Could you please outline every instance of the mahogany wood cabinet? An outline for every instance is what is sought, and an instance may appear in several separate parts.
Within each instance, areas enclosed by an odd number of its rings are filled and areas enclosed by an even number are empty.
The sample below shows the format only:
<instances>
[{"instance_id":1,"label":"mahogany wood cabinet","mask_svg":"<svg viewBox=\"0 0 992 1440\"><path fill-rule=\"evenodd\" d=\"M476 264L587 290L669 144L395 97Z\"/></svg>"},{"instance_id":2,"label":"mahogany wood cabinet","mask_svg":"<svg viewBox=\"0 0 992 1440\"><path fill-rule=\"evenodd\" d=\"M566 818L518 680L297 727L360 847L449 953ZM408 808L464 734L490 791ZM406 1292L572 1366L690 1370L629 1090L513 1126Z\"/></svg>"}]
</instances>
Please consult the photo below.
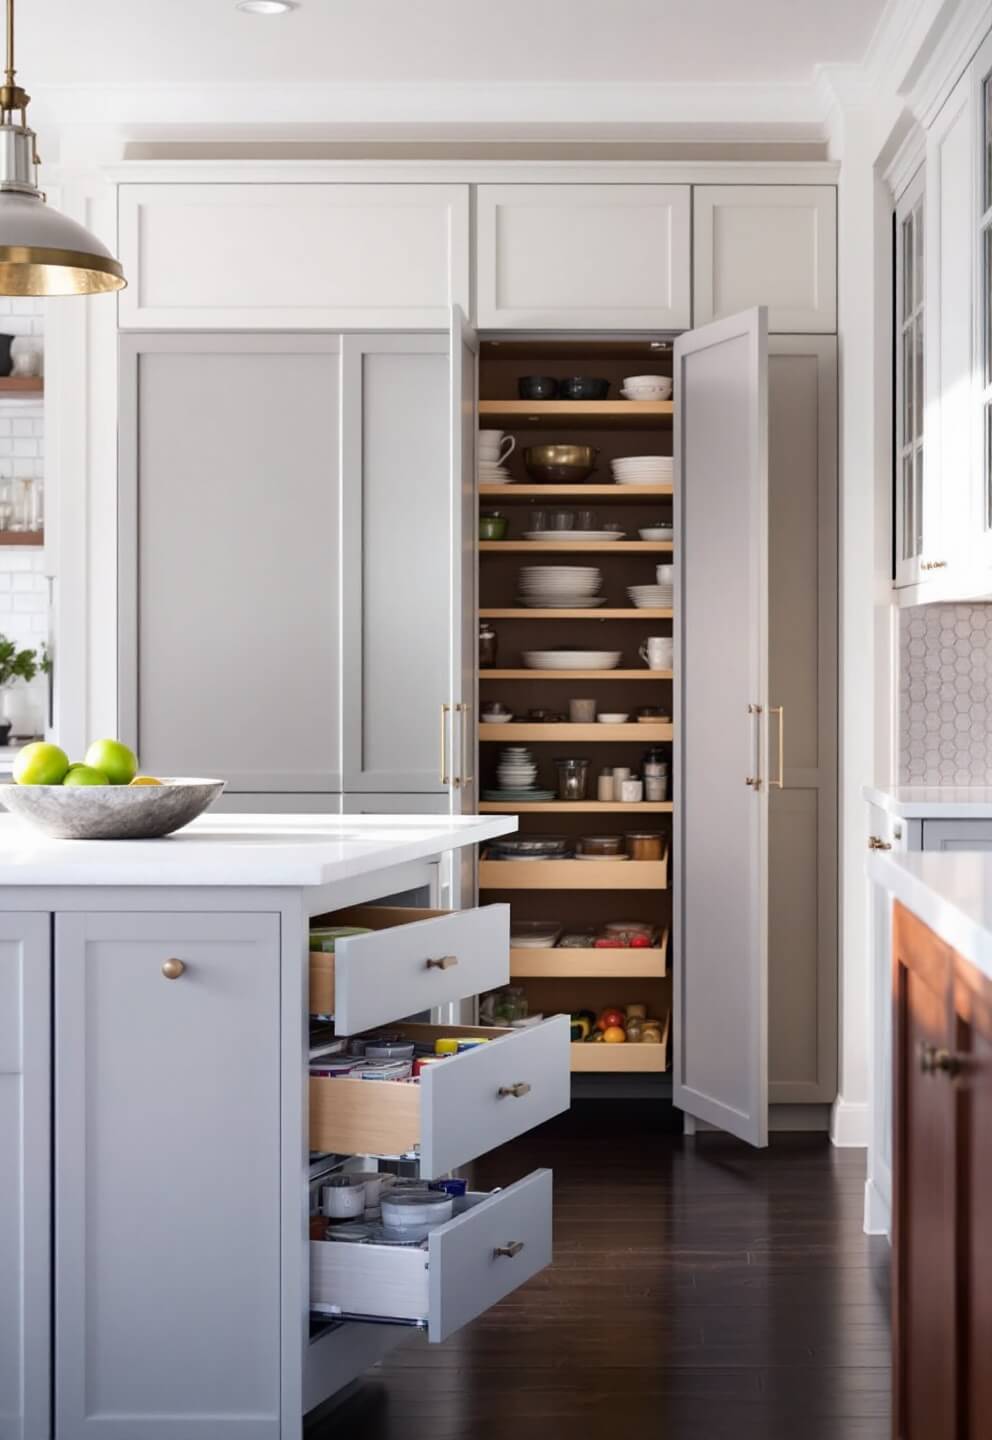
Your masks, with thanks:
<instances>
[{"instance_id":1,"label":"mahogany wood cabinet","mask_svg":"<svg viewBox=\"0 0 992 1440\"><path fill-rule=\"evenodd\" d=\"M897 902L893 925L895 1135L894 1140L894 1281L893 1285L894 1435L898 1440L975 1440L992 1435L992 1374L988 1358L992 1350L992 982Z\"/></svg>"}]
</instances>

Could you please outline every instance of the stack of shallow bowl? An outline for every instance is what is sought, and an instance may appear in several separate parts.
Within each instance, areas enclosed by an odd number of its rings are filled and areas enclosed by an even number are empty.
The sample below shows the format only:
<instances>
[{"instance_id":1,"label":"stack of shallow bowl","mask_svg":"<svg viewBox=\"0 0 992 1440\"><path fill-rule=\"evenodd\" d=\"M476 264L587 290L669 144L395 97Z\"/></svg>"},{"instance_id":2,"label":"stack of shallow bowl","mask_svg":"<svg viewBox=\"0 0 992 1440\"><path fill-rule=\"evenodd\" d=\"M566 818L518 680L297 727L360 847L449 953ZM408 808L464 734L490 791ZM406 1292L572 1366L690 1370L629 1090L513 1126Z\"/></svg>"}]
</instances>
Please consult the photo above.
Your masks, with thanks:
<instances>
[{"instance_id":1,"label":"stack of shallow bowl","mask_svg":"<svg viewBox=\"0 0 992 1440\"><path fill-rule=\"evenodd\" d=\"M520 603L527 608L582 609L596 608L606 602L596 595L602 584L602 573L597 567L573 566L530 566L521 568L519 577L520 591Z\"/></svg>"},{"instance_id":2,"label":"stack of shallow bowl","mask_svg":"<svg viewBox=\"0 0 992 1440\"><path fill-rule=\"evenodd\" d=\"M672 483L673 473L673 457L660 455L619 457L610 462L615 483L623 485L659 485Z\"/></svg>"},{"instance_id":3,"label":"stack of shallow bowl","mask_svg":"<svg viewBox=\"0 0 992 1440\"><path fill-rule=\"evenodd\" d=\"M673 604L673 584L656 584L628 586L628 594L635 608L671 608Z\"/></svg>"},{"instance_id":4,"label":"stack of shallow bowl","mask_svg":"<svg viewBox=\"0 0 992 1440\"><path fill-rule=\"evenodd\" d=\"M537 765L531 752L526 746L512 746L503 750L500 755L497 771L501 789L519 792L533 787L537 772Z\"/></svg>"}]
</instances>

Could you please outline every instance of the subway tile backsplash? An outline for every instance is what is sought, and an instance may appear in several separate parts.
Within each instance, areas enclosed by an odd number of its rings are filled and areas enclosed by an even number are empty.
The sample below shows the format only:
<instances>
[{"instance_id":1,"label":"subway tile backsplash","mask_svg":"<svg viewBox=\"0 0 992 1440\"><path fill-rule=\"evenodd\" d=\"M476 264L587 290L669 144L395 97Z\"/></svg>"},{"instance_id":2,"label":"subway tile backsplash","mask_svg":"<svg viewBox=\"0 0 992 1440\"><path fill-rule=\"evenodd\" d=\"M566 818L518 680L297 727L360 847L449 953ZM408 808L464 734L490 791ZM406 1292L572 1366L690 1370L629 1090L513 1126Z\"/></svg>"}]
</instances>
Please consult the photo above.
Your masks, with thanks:
<instances>
[{"instance_id":1,"label":"subway tile backsplash","mask_svg":"<svg viewBox=\"0 0 992 1440\"><path fill-rule=\"evenodd\" d=\"M898 710L899 782L905 784L992 785L992 604L956 604L914 607L901 612L899 642L900 677Z\"/></svg>"}]
</instances>

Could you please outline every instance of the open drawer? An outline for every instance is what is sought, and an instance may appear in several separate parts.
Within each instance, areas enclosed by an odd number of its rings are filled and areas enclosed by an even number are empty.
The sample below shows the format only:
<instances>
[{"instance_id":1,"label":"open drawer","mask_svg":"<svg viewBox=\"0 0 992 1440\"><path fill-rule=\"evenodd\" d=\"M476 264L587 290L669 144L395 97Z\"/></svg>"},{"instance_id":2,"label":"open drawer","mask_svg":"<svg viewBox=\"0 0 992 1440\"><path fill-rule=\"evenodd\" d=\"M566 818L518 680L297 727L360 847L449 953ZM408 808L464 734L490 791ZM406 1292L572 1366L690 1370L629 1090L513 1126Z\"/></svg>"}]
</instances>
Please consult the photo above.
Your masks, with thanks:
<instances>
[{"instance_id":1,"label":"open drawer","mask_svg":"<svg viewBox=\"0 0 992 1440\"><path fill-rule=\"evenodd\" d=\"M538 1170L503 1191L466 1196L467 1207L429 1235L427 1249L351 1244L312 1239L310 1249L310 1308L326 1314L425 1325L431 1343L443 1341L552 1262L552 1171Z\"/></svg>"},{"instance_id":2,"label":"open drawer","mask_svg":"<svg viewBox=\"0 0 992 1440\"><path fill-rule=\"evenodd\" d=\"M352 1034L504 985L509 981L509 905L492 905L459 912L401 907L362 906L314 919L311 924L368 926L373 933L338 940L333 953L309 952L309 1007L311 1014L334 1015L337 1033Z\"/></svg>"},{"instance_id":3,"label":"open drawer","mask_svg":"<svg viewBox=\"0 0 992 1440\"><path fill-rule=\"evenodd\" d=\"M444 1175L567 1109L570 1103L570 1023L568 1015L559 1015L520 1030L406 1024L389 1028L410 1039L433 1046L435 1038L452 1034L488 1037L491 1041L426 1068L418 1083L310 1076L309 1149L340 1154L397 1155L419 1148L421 1175L428 1180Z\"/></svg>"}]
</instances>

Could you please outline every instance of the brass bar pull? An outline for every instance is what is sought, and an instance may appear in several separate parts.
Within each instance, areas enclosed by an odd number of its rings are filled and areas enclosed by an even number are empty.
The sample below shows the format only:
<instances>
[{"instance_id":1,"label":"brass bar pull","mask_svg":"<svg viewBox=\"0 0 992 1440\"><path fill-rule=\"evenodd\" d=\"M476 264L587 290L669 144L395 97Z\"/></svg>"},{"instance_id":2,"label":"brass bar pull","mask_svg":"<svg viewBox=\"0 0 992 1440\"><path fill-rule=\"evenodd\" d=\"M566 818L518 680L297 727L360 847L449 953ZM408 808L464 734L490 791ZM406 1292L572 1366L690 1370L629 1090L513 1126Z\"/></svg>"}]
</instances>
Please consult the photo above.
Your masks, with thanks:
<instances>
[{"instance_id":1,"label":"brass bar pull","mask_svg":"<svg viewBox=\"0 0 992 1440\"><path fill-rule=\"evenodd\" d=\"M497 1093L499 1098L504 1098L508 1097L519 1098L531 1092L532 1086L526 1082L517 1082L509 1086L500 1087Z\"/></svg>"},{"instance_id":2,"label":"brass bar pull","mask_svg":"<svg viewBox=\"0 0 992 1440\"><path fill-rule=\"evenodd\" d=\"M429 958L425 961L427 970L438 969L443 971L457 966L459 962L458 957L449 955L437 958Z\"/></svg>"},{"instance_id":3,"label":"brass bar pull","mask_svg":"<svg viewBox=\"0 0 992 1440\"><path fill-rule=\"evenodd\" d=\"M451 705L442 702L441 709L440 734L440 783L447 786L450 782L450 778L447 772L447 718L451 710Z\"/></svg>"},{"instance_id":4,"label":"brass bar pull","mask_svg":"<svg viewBox=\"0 0 992 1440\"><path fill-rule=\"evenodd\" d=\"M919 1069L925 1075L934 1076L938 1074L945 1074L953 1078L960 1074L965 1065L965 1058L942 1048L924 1042L918 1046Z\"/></svg>"},{"instance_id":5,"label":"brass bar pull","mask_svg":"<svg viewBox=\"0 0 992 1440\"><path fill-rule=\"evenodd\" d=\"M946 568L948 562L944 560L938 560L934 561L925 561L921 562L921 569L929 571Z\"/></svg>"},{"instance_id":6,"label":"brass bar pull","mask_svg":"<svg viewBox=\"0 0 992 1440\"><path fill-rule=\"evenodd\" d=\"M769 787L774 786L782 790L784 786L784 706L769 706L769 715L778 715L778 779L769 779Z\"/></svg>"},{"instance_id":7,"label":"brass bar pull","mask_svg":"<svg viewBox=\"0 0 992 1440\"><path fill-rule=\"evenodd\" d=\"M182 960L174 958L170 958L163 963L161 968L163 976L170 980L178 979L184 972L186 967Z\"/></svg>"},{"instance_id":8,"label":"brass bar pull","mask_svg":"<svg viewBox=\"0 0 992 1440\"><path fill-rule=\"evenodd\" d=\"M524 1250L524 1242L514 1241L505 1245L494 1248L493 1254L493 1258L507 1257L508 1258L514 1258Z\"/></svg>"},{"instance_id":9,"label":"brass bar pull","mask_svg":"<svg viewBox=\"0 0 992 1440\"><path fill-rule=\"evenodd\" d=\"M748 704L748 714L752 717L755 737L755 767L753 775L746 776L746 784L756 791L760 791L762 785L761 772L760 728L760 717L762 713L762 708L760 704Z\"/></svg>"},{"instance_id":10,"label":"brass bar pull","mask_svg":"<svg viewBox=\"0 0 992 1440\"><path fill-rule=\"evenodd\" d=\"M460 718L460 767L463 771L466 763L465 759L467 747L467 719L472 707L468 702L459 702L454 707ZM475 776L462 773L455 781L456 786L466 787L473 782Z\"/></svg>"},{"instance_id":11,"label":"brass bar pull","mask_svg":"<svg viewBox=\"0 0 992 1440\"><path fill-rule=\"evenodd\" d=\"M892 849L892 844L875 835L871 835L868 839L868 848L873 851L888 851Z\"/></svg>"}]
</instances>

